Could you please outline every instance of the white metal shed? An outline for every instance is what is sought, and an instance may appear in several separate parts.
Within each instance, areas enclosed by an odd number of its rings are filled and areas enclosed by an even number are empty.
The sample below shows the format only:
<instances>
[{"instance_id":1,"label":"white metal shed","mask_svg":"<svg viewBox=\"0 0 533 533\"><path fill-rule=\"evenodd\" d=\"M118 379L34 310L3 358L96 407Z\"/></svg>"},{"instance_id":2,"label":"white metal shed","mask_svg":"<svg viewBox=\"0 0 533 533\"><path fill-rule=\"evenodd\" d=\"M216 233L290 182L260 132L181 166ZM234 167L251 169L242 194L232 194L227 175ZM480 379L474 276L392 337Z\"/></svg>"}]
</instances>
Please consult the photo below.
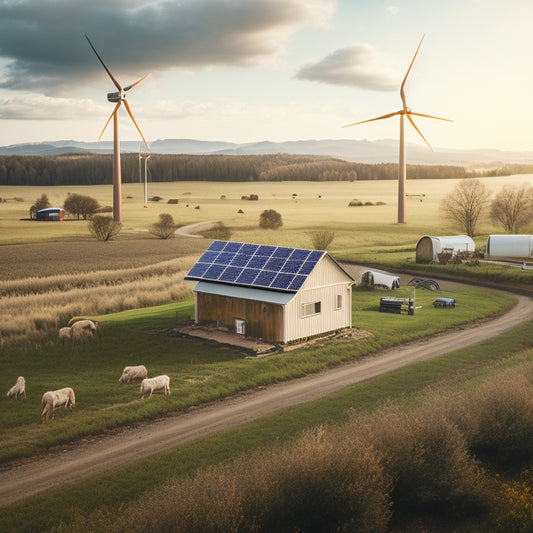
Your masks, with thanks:
<instances>
[{"instance_id":1,"label":"white metal shed","mask_svg":"<svg viewBox=\"0 0 533 533\"><path fill-rule=\"evenodd\" d=\"M533 257L533 235L489 235L486 247L486 255L492 257L504 257L525 258L529 258Z\"/></svg>"},{"instance_id":2,"label":"white metal shed","mask_svg":"<svg viewBox=\"0 0 533 533\"><path fill-rule=\"evenodd\" d=\"M416 263L434 262L438 262L438 255L445 249L453 249L453 256L458 252L475 252L475 243L471 237L464 235L458 235L454 236L424 236L420 238L416 246Z\"/></svg>"}]
</instances>

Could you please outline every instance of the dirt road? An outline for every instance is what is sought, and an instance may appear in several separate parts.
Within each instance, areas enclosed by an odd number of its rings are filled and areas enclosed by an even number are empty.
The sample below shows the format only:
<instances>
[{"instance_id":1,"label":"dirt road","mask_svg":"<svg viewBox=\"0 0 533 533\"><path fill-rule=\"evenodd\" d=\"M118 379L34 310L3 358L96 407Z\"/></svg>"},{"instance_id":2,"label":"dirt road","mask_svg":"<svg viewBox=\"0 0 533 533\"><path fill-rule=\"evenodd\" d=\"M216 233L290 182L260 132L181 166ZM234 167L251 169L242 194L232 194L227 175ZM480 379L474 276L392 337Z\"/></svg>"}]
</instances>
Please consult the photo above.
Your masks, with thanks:
<instances>
[{"instance_id":1,"label":"dirt road","mask_svg":"<svg viewBox=\"0 0 533 533\"><path fill-rule=\"evenodd\" d=\"M503 333L533 319L533 299L520 296L518 305L504 316L426 339L384 351L363 360L310 376L248 392L189 412L149 423L108 436L83 440L42 457L30 459L13 465L4 465L0 472L0 506L5 506L41 492L106 471L115 467L213 434L223 430L241 425L279 410L313 400L344 389L360 382L414 363L432 358Z\"/></svg>"}]
</instances>

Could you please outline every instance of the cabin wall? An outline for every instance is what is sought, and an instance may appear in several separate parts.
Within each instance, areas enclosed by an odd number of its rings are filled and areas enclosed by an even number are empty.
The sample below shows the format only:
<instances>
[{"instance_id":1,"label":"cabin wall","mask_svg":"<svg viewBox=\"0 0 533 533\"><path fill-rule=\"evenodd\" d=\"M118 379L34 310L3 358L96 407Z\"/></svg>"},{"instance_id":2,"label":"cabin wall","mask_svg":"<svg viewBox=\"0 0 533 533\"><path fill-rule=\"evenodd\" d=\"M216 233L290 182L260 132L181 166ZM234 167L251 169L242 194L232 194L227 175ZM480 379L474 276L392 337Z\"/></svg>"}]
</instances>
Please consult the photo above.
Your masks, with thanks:
<instances>
[{"instance_id":1,"label":"cabin wall","mask_svg":"<svg viewBox=\"0 0 533 533\"><path fill-rule=\"evenodd\" d=\"M196 293L196 321L200 324L215 324L219 326L226 327L231 331L235 332L235 319L245 320L245 335L262 339L269 342L283 342L283 306L276 304L212 294L202 293Z\"/></svg>"}]
</instances>

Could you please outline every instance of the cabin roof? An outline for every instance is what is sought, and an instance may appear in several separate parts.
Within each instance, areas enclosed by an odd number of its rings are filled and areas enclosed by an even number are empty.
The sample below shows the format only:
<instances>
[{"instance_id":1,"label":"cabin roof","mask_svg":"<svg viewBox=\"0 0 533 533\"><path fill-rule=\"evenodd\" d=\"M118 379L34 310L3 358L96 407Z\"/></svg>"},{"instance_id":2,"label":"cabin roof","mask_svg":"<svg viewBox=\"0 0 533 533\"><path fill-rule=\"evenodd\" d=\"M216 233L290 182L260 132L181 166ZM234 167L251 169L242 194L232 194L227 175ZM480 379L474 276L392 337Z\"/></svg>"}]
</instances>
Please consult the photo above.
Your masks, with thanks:
<instances>
[{"instance_id":1,"label":"cabin roof","mask_svg":"<svg viewBox=\"0 0 533 533\"><path fill-rule=\"evenodd\" d=\"M261 289L204 281L200 281L193 290L199 292L250 300L281 305L286 305L295 297L294 293Z\"/></svg>"},{"instance_id":2,"label":"cabin roof","mask_svg":"<svg viewBox=\"0 0 533 533\"><path fill-rule=\"evenodd\" d=\"M267 291L276 291L290 293L296 293L302 286L321 259L328 254L324 251L227 241L217 241L213 242L196 263L185 277L186 280L204 281L221 284L251 288ZM331 258L339 267L344 272L338 263Z\"/></svg>"}]
</instances>

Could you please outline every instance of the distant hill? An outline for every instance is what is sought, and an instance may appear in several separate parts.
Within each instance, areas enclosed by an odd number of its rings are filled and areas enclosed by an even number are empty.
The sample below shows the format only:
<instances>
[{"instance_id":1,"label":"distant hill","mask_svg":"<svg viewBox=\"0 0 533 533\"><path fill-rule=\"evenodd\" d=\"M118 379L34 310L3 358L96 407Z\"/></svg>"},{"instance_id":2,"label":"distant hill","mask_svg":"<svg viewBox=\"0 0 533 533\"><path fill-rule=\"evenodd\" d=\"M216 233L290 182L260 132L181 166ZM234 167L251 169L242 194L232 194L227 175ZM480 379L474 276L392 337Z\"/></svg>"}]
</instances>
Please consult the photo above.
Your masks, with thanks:
<instances>
[{"instance_id":1,"label":"distant hill","mask_svg":"<svg viewBox=\"0 0 533 533\"><path fill-rule=\"evenodd\" d=\"M165 139L153 141L150 145L151 152L161 154L184 154L199 155L212 154L235 155L260 155L281 153L288 154L329 156L362 163L395 163L398 159L398 142L390 139L374 141L360 140L337 140L333 139L288 141L279 143L267 141L240 144L221 141L203 141L191 139ZM515 163L533 163L533 152L516 152L484 149L470 150L456 150L437 147L433 153L424 147L414 144L407 144L407 160L409 164L430 165L467 165L500 163L508 164ZM20 144L0 147L0 155L57 155L73 153L96 153L100 154L111 153L113 148L111 141L97 142L83 142L68 140ZM138 153L142 146L138 141L126 141L121 143L122 152Z\"/></svg>"}]
</instances>

